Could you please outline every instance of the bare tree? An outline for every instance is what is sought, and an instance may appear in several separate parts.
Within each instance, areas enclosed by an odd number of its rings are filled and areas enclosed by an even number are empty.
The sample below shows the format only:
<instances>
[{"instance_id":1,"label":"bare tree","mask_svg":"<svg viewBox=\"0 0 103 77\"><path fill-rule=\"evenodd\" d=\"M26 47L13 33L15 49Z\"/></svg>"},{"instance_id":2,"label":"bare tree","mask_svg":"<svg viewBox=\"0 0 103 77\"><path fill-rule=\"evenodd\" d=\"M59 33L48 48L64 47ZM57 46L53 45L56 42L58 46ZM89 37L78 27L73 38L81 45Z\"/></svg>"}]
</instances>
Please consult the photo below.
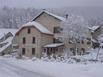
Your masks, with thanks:
<instances>
[{"instance_id":1,"label":"bare tree","mask_svg":"<svg viewBox=\"0 0 103 77\"><path fill-rule=\"evenodd\" d=\"M23 8L11 8L4 6L6 7L0 8L0 29L1 27L6 28L17 28L21 26L23 26L21 25L27 22L32 20L34 18L32 17L36 17L35 16L38 12L38 10L33 8L27 8L29 9Z\"/></svg>"}]
</instances>

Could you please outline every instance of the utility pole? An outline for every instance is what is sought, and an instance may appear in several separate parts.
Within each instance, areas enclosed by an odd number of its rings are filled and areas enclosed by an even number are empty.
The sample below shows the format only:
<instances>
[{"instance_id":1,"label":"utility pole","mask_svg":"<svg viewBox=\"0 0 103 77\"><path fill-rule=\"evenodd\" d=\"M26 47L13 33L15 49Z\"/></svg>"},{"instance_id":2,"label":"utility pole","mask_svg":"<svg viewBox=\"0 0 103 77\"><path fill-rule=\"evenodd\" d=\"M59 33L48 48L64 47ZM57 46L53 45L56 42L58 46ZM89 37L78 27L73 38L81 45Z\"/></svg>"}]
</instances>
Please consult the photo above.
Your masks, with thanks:
<instances>
[{"instance_id":1,"label":"utility pole","mask_svg":"<svg viewBox=\"0 0 103 77\"><path fill-rule=\"evenodd\" d=\"M91 30L90 33L91 31L91 45L93 49L93 35L94 31Z\"/></svg>"},{"instance_id":2,"label":"utility pole","mask_svg":"<svg viewBox=\"0 0 103 77\"><path fill-rule=\"evenodd\" d=\"M100 48L100 43L98 41L99 46L98 51L96 57L96 62L98 59L100 50L101 46Z\"/></svg>"}]
</instances>

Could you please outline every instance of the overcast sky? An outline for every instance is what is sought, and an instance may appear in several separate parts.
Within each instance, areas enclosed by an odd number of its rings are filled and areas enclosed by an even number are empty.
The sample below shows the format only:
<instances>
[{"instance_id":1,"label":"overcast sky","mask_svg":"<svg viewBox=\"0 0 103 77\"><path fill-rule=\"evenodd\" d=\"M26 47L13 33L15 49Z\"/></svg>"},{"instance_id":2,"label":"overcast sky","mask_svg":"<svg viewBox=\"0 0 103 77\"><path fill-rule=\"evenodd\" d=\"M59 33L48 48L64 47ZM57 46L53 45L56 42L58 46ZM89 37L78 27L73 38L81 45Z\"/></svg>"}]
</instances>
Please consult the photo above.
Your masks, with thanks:
<instances>
[{"instance_id":1,"label":"overcast sky","mask_svg":"<svg viewBox=\"0 0 103 77\"><path fill-rule=\"evenodd\" d=\"M103 0L0 0L0 7L4 6L15 7L27 7L42 8L56 8L61 7L76 6L103 6Z\"/></svg>"}]
</instances>

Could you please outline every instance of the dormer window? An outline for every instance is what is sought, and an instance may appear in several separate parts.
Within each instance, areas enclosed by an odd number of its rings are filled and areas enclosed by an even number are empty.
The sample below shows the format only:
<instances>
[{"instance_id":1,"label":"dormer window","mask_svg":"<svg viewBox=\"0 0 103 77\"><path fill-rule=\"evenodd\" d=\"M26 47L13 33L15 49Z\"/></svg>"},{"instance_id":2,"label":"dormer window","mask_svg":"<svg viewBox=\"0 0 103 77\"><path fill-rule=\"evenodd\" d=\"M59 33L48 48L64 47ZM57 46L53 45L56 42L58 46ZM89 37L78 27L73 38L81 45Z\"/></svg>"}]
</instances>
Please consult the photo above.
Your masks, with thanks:
<instances>
[{"instance_id":1,"label":"dormer window","mask_svg":"<svg viewBox=\"0 0 103 77\"><path fill-rule=\"evenodd\" d=\"M31 32L31 29L29 27L28 29L28 34L32 33Z\"/></svg>"}]
</instances>

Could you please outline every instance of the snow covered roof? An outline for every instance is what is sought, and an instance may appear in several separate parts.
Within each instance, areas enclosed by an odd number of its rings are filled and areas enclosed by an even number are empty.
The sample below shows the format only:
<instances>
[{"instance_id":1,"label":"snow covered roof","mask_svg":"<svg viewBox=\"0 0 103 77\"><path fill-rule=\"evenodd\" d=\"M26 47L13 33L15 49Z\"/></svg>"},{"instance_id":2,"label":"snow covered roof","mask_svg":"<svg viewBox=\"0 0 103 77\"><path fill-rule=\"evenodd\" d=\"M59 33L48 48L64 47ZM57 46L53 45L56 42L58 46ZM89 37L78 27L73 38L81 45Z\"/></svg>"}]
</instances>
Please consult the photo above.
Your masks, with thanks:
<instances>
[{"instance_id":1,"label":"snow covered roof","mask_svg":"<svg viewBox=\"0 0 103 77\"><path fill-rule=\"evenodd\" d=\"M5 49L11 45L11 42L10 42L1 48L0 49L0 53L4 51Z\"/></svg>"},{"instance_id":2,"label":"snow covered roof","mask_svg":"<svg viewBox=\"0 0 103 77\"><path fill-rule=\"evenodd\" d=\"M97 39L100 41L103 41L103 37L101 37Z\"/></svg>"},{"instance_id":3,"label":"snow covered roof","mask_svg":"<svg viewBox=\"0 0 103 77\"><path fill-rule=\"evenodd\" d=\"M43 46L46 47L56 47L64 45L63 43L52 43L54 44L50 44Z\"/></svg>"},{"instance_id":4,"label":"snow covered roof","mask_svg":"<svg viewBox=\"0 0 103 77\"><path fill-rule=\"evenodd\" d=\"M100 34L98 37L99 42L100 41L103 41L103 34Z\"/></svg>"},{"instance_id":5,"label":"snow covered roof","mask_svg":"<svg viewBox=\"0 0 103 77\"><path fill-rule=\"evenodd\" d=\"M93 27L89 27L87 28L93 31L98 30L96 29L100 28L100 26L91 26Z\"/></svg>"},{"instance_id":6,"label":"snow covered roof","mask_svg":"<svg viewBox=\"0 0 103 77\"><path fill-rule=\"evenodd\" d=\"M8 32L12 33L12 36L13 34L14 36L17 31L17 29L9 29L1 28L0 31L0 38L4 37L4 35L10 33ZM0 52L3 52L7 47L11 45L13 37L10 37L5 40L6 41L0 42L0 44L7 43L6 45L0 48Z\"/></svg>"},{"instance_id":7,"label":"snow covered roof","mask_svg":"<svg viewBox=\"0 0 103 77\"><path fill-rule=\"evenodd\" d=\"M91 39L92 42L96 43L99 42L95 39Z\"/></svg>"},{"instance_id":8,"label":"snow covered roof","mask_svg":"<svg viewBox=\"0 0 103 77\"><path fill-rule=\"evenodd\" d=\"M0 48L0 54L2 52L13 43L12 42L13 37L9 37L9 38L2 42L0 44L7 43L6 45Z\"/></svg>"},{"instance_id":9,"label":"snow covered roof","mask_svg":"<svg viewBox=\"0 0 103 77\"><path fill-rule=\"evenodd\" d=\"M11 32L14 36L17 31L17 29L9 29L1 28L0 31L0 38L1 38L6 34L10 32Z\"/></svg>"},{"instance_id":10,"label":"snow covered roof","mask_svg":"<svg viewBox=\"0 0 103 77\"><path fill-rule=\"evenodd\" d=\"M32 20L35 21L35 19L39 17L41 14L45 13L58 19L62 21L65 21L66 19L66 18L56 15L45 10L44 10L41 12L36 16L34 16L36 17Z\"/></svg>"},{"instance_id":11,"label":"snow covered roof","mask_svg":"<svg viewBox=\"0 0 103 77\"><path fill-rule=\"evenodd\" d=\"M100 46L103 46L103 43L100 43Z\"/></svg>"},{"instance_id":12,"label":"snow covered roof","mask_svg":"<svg viewBox=\"0 0 103 77\"><path fill-rule=\"evenodd\" d=\"M5 40L6 41L0 42L0 44L11 42L12 42L13 37L10 37Z\"/></svg>"},{"instance_id":13,"label":"snow covered roof","mask_svg":"<svg viewBox=\"0 0 103 77\"><path fill-rule=\"evenodd\" d=\"M47 28L40 24L34 21L30 22L29 22L23 25L22 27L34 26L36 28L41 32L47 34L54 34L47 29Z\"/></svg>"}]
</instances>

